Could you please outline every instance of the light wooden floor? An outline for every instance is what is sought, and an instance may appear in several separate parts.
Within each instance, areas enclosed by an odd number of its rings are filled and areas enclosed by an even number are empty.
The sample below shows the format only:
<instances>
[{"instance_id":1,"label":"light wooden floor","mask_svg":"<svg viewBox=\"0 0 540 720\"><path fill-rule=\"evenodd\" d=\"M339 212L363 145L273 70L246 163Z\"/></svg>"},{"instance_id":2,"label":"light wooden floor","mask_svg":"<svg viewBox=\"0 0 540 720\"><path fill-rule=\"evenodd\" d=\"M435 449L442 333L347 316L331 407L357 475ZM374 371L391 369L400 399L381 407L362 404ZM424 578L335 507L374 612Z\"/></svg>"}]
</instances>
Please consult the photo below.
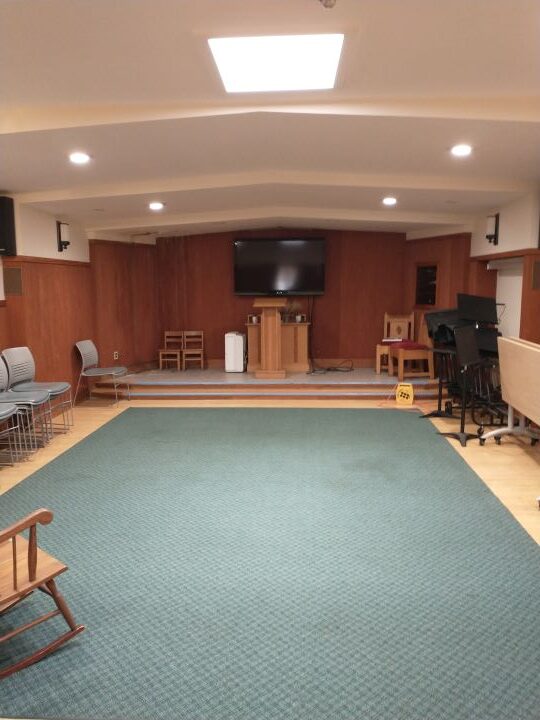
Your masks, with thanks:
<instances>
[{"instance_id":1,"label":"light wooden floor","mask_svg":"<svg viewBox=\"0 0 540 720\"><path fill-rule=\"evenodd\" d=\"M474 440L463 449L455 440L447 440L536 541L540 544L540 513L537 500L540 496L540 445L533 448L525 441L515 438L504 438L500 446L495 445L494 441L488 441L483 448ZM49 446L41 450L29 461L20 464L13 468L0 469L0 494L17 484L129 407L169 407L181 405L177 400L145 400L121 401L118 407L111 405L110 401L92 400L75 407L75 426L69 434L57 437ZM181 407L295 407L396 408L394 401L358 400L327 401L323 400L246 400L239 401L217 400L182 401ZM455 430L458 422L438 419L433 421L439 430ZM434 405L426 402L416 406L424 412L433 409Z\"/></svg>"}]
</instances>

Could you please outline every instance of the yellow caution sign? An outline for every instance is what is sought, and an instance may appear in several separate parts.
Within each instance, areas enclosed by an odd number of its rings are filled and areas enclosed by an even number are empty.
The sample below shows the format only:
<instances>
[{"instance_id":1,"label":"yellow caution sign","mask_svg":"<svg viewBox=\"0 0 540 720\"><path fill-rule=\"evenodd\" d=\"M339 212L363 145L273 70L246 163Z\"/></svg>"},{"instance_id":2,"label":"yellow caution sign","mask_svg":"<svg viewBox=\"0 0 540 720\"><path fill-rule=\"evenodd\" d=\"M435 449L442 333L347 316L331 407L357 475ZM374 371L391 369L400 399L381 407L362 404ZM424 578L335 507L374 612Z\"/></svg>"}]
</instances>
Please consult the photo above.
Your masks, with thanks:
<instances>
[{"instance_id":1,"label":"yellow caution sign","mask_svg":"<svg viewBox=\"0 0 540 720\"><path fill-rule=\"evenodd\" d=\"M413 385L409 383L399 383L396 388L396 400L397 404L404 405L413 405L414 395Z\"/></svg>"}]
</instances>

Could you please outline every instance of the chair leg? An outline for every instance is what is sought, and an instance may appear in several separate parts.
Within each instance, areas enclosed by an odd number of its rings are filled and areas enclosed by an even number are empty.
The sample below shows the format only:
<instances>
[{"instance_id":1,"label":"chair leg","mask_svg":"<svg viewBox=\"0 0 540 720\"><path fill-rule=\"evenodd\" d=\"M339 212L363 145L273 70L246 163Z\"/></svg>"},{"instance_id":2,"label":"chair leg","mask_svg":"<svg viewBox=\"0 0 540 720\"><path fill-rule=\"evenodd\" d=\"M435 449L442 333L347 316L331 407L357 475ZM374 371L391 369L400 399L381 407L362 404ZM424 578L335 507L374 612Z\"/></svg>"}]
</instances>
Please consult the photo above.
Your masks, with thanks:
<instances>
[{"instance_id":1,"label":"chair leg","mask_svg":"<svg viewBox=\"0 0 540 720\"><path fill-rule=\"evenodd\" d=\"M45 583L46 586L57 607L69 626L71 630L76 630L78 627L69 609L65 600L58 590L54 578Z\"/></svg>"},{"instance_id":2,"label":"chair leg","mask_svg":"<svg viewBox=\"0 0 540 720\"><path fill-rule=\"evenodd\" d=\"M427 359L429 376L430 379L434 379L435 375L434 368L434 356L432 352L430 352Z\"/></svg>"},{"instance_id":3,"label":"chair leg","mask_svg":"<svg viewBox=\"0 0 540 720\"><path fill-rule=\"evenodd\" d=\"M78 394L79 389L82 376L82 369L78 379L76 390L73 401L74 405L77 402Z\"/></svg>"},{"instance_id":4,"label":"chair leg","mask_svg":"<svg viewBox=\"0 0 540 720\"><path fill-rule=\"evenodd\" d=\"M403 354L400 350L398 353L398 381L402 382L404 378L404 359Z\"/></svg>"}]
</instances>

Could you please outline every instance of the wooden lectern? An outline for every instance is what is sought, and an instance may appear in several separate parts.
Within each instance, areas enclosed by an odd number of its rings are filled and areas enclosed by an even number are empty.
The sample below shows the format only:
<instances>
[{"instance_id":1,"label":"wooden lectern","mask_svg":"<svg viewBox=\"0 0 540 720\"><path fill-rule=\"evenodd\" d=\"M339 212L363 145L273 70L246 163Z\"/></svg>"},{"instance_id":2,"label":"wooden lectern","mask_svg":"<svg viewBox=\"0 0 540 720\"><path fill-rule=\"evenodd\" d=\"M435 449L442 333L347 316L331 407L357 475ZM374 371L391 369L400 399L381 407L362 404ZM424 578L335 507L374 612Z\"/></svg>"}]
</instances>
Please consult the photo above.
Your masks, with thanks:
<instances>
[{"instance_id":1,"label":"wooden lectern","mask_svg":"<svg viewBox=\"0 0 540 720\"><path fill-rule=\"evenodd\" d=\"M280 309L287 306L287 298L271 297L273 298L261 298L254 301L254 308L261 309L261 348L260 369L255 372L255 377L263 379L285 379L286 373L282 366L281 343L281 320Z\"/></svg>"}]
</instances>

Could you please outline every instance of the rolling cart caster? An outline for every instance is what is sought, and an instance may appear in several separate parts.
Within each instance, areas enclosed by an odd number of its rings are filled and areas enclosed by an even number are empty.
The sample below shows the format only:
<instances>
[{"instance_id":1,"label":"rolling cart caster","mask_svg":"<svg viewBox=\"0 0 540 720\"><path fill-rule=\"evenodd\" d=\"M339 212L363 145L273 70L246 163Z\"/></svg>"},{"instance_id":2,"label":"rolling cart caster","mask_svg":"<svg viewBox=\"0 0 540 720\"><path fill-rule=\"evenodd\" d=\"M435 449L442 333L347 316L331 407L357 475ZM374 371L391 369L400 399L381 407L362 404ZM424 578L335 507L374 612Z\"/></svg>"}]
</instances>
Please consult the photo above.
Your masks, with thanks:
<instances>
[{"instance_id":1,"label":"rolling cart caster","mask_svg":"<svg viewBox=\"0 0 540 720\"><path fill-rule=\"evenodd\" d=\"M485 428L481 425L478 427L477 434L479 438L483 435L484 429Z\"/></svg>"},{"instance_id":2,"label":"rolling cart caster","mask_svg":"<svg viewBox=\"0 0 540 720\"><path fill-rule=\"evenodd\" d=\"M495 441L497 445L500 445L501 443L501 438L499 437L495 437Z\"/></svg>"},{"instance_id":3,"label":"rolling cart caster","mask_svg":"<svg viewBox=\"0 0 540 720\"><path fill-rule=\"evenodd\" d=\"M453 407L451 401L446 401L445 404L445 413L451 416Z\"/></svg>"},{"instance_id":4,"label":"rolling cart caster","mask_svg":"<svg viewBox=\"0 0 540 720\"><path fill-rule=\"evenodd\" d=\"M481 437L480 436L479 441L480 446L484 446L485 444L485 439Z\"/></svg>"},{"instance_id":5,"label":"rolling cart caster","mask_svg":"<svg viewBox=\"0 0 540 720\"><path fill-rule=\"evenodd\" d=\"M533 446L533 447L537 444L538 440L537 438L531 438L531 446Z\"/></svg>"}]
</instances>

